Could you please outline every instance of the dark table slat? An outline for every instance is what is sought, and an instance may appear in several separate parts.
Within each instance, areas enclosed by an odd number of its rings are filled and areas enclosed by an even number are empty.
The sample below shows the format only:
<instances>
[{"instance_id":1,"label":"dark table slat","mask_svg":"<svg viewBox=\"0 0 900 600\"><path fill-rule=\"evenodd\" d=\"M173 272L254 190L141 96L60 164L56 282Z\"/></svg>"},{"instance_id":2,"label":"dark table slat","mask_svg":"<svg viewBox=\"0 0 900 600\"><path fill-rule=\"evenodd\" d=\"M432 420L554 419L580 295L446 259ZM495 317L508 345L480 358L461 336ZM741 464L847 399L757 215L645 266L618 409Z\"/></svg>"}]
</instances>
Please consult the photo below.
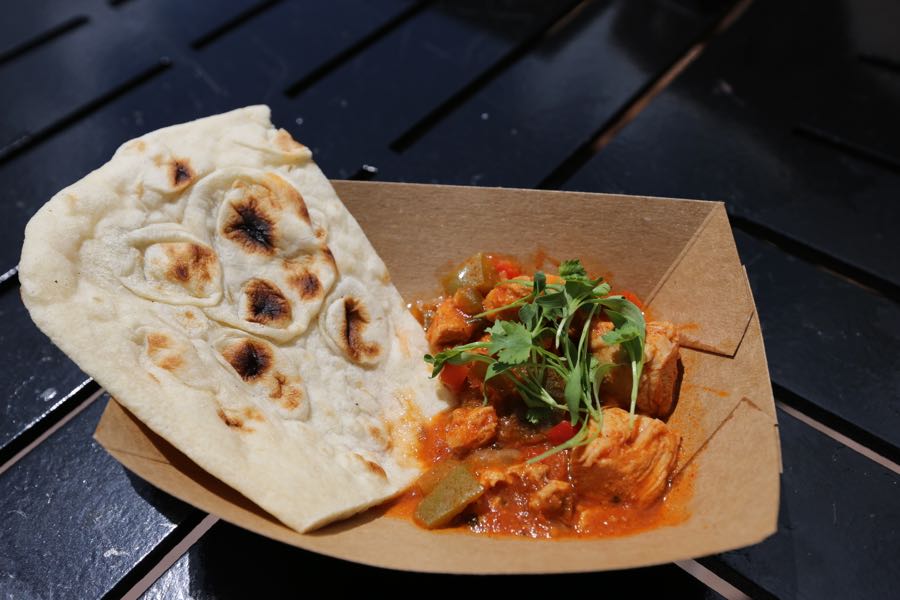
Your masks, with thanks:
<instances>
[{"instance_id":1,"label":"dark table slat","mask_svg":"<svg viewBox=\"0 0 900 600\"><path fill-rule=\"evenodd\" d=\"M277 597L297 588L298 565L302 565L304 586L346 581L356 577L377 578L391 585L415 585L425 592L437 585L444 591L483 589L483 585L503 583L523 590L529 583L564 584L568 591L584 586L603 591L603 595L614 594L637 598L668 596L674 594L679 598L713 599L721 597L675 565L606 573L542 576L538 579L499 579L482 576L439 576L381 569L329 558L276 542L246 531L224 522L219 522L147 590L142 599L149 600L190 597L195 600L258 597Z\"/></svg>"},{"instance_id":2,"label":"dark table slat","mask_svg":"<svg viewBox=\"0 0 900 600\"><path fill-rule=\"evenodd\" d=\"M385 156L386 162L373 155L371 163L382 169L380 178L412 181L534 187L621 109L644 86L655 79L691 45L729 3L715 1L712 8L698 16L666 3L641 0L623 2L598 2L590 4L565 26L560 28L435 125L398 157Z\"/></svg>"},{"instance_id":3,"label":"dark table slat","mask_svg":"<svg viewBox=\"0 0 900 600\"><path fill-rule=\"evenodd\" d=\"M179 0L156 0L148 1L139 0L122 3L109 18L119 23L124 22L130 23L141 30L142 35L154 37L169 42L173 51L178 52L190 51L187 47L197 40L203 39L210 34L233 22L237 26L245 20L251 19L255 16L254 7L261 7L260 12L265 11L272 2L265 4L259 0L219 0L215 2L186 2Z\"/></svg>"},{"instance_id":4,"label":"dark table slat","mask_svg":"<svg viewBox=\"0 0 900 600\"><path fill-rule=\"evenodd\" d=\"M573 0L551 3L540 0L520 0L495 4L486 10L477 10L485 4L479 0L462 2L451 0L431 5L355 58L299 95L291 105L297 115L292 117L297 138L312 148L317 162L331 178L349 178L368 159L378 162L379 155L388 153L387 147L407 130L474 80L526 48L525 43L545 30L577 3Z\"/></svg>"},{"instance_id":5,"label":"dark table slat","mask_svg":"<svg viewBox=\"0 0 900 600\"><path fill-rule=\"evenodd\" d=\"M53 411L59 409L67 396L89 378L42 334L32 322L20 298L19 291L11 286L0 292L0 320L3 324L0 334L0 362L6 375L0 381L0 447L0 456L9 457L7 450L13 441Z\"/></svg>"},{"instance_id":6,"label":"dark table slat","mask_svg":"<svg viewBox=\"0 0 900 600\"><path fill-rule=\"evenodd\" d=\"M886 598L896 596L896 583L900 577L900 566L891 558L900 555L900 513L896 510L900 499L900 476L875 463L779 410L778 417L782 443L783 472L778 533L761 544L718 556L726 565L779 598L813 599L828 598Z\"/></svg>"},{"instance_id":7,"label":"dark table slat","mask_svg":"<svg viewBox=\"0 0 900 600\"><path fill-rule=\"evenodd\" d=\"M326 3L286 2L278 4L255 19L252 25L232 32L203 50L198 56L202 58L204 77L218 87L220 93L229 97L233 106L260 103L274 104L284 101L284 90L292 83L307 76L344 50L350 49L357 42L419 5L411 0L390 0L376 4L359 0L337 0Z\"/></svg>"},{"instance_id":8,"label":"dark table slat","mask_svg":"<svg viewBox=\"0 0 900 600\"><path fill-rule=\"evenodd\" d=\"M11 59L0 71L0 76L17 84L0 88L0 101L10 109L0 117L0 155L26 137L53 127L72 113L152 67L163 56L186 58L194 54L190 47L193 42L207 38L229 24L236 28L266 8L251 0L230 0L213 3L186 3L175 0L130 3L117 10L102 2L82 7L90 10L88 22ZM47 7L64 13L70 10L62 6ZM17 7L14 12L30 13L30 9Z\"/></svg>"},{"instance_id":9,"label":"dark table slat","mask_svg":"<svg viewBox=\"0 0 900 600\"><path fill-rule=\"evenodd\" d=\"M862 56L900 59L900 49L894 36L892 48L888 49L887 29L882 23L900 23L900 5L892 0L831 0L827 2L765 3L748 15L732 35L725 36L723 47L718 52L719 67L740 96L747 91L747 102L790 122L807 124L893 158L900 166L900 122L896 118L897 107L900 103L900 74L877 68L861 60Z\"/></svg>"},{"instance_id":10,"label":"dark table slat","mask_svg":"<svg viewBox=\"0 0 900 600\"><path fill-rule=\"evenodd\" d=\"M171 536L178 524L196 521L200 513L128 473L91 438L106 402L104 397L97 400L28 454L0 477L0 512L3 516L3 531L0 543L0 597L21 599L40 598L99 598L131 572L140 561Z\"/></svg>"},{"instance_id":11,"label":"dark table slat","mask_svg":"<svg viewBox=\"0 0 900 600\"><path fill-rule=\"evenodd\" d=\"M852 13L855 20L851 35L854 42L854 48L861 56L878 57L891 60L900 67L900 46L897 42L896 29L896 23L900 22L900 5L882 0L861 0L853 3L859 7Z\"/></svg>"},{"instance_id":12,"label":"dark table slat","mask_svg":"<svg viewBox=\"0 0 900 600\"><path fill-rule=\"evenodd\" d=\"M32 0L28 2L11 3L4 7L3 17L0 21L0 57L4 57L40 43L48 38L53 39L54 33L58 34L67 29L66 24L70 27L76 18L86 16L96 7L97 2L83 1L79 2L62 0Z\"/></svg>"},{"instance_id":13,"label":"dark table slat","mask_svg":"<svg viewBox=\"0 0 900 600\"><path fill-rule=\"evenodd\" d=\"M3 66L2 75L4 80L16 84L0 86L0 104L5 108L0 117L0 148L14 145L22 137L35 134L63 118L77 108L130 80L156 63L165 53L165 47L124 23L104 21L90 23Z\"/></svg>"},{"instance_id":14,"label":"dark table slat","mask_svg":"<svg viewBox=\"0 0 900 600\"><path fill-rule=\"evenodd\" d=\"M892 445L900 449L900 306L881 296L785 253L772 245L740 232L734 233L742 260L747 268L758 309L765 339L770 373L774 383Z\"/></svg>"},{"instance_id":15,"label":"dark table slat","mask_svg":"<svg viewBox=\"0 0 900 600\"><path fill-rule=\"evenodd\" d=\"M216 2L182 2L178 0L154 0L150 2L120 2L117 6L110 0L30 0L26 2L13 3L6 7L0 25L0 63L11 53L18 57L49 43L73 29L90 23L96 28L98 23L130 28L141 36L162 39L173 43L173 50L177 51L244 16L252 17L257 7L262 11L274 2L262 3L258 0L220 0ZM105 37L95 30L94 37Z\"/></svg>"},{"instance_id":16,"label":"dark table slat","mask_svg":"<svg viewBox=\"0 0 900 600\"><path fill-rule=\"evenodd\" d=\"M895 201L900 184L900 171L889 164L899 156L900 123L895 116L900 101L900 74L879 73L854 58L855 47L842 45L864 37L851 24L883 18L880 13L866 13L886 3L829 2L830 10L820 3L790 5L797 18L786 18L784 3L760 0L726 34L714 39L700 57L565 185L569 189L604 191L724 200L734 214L808 245L848 265L900 285L900 241L893 229L900 220L900 205ZM835 135L864 147L859 153L795 133L795 127L805 124L826 136ZM819 62L810 66L822 40L818 31L822 19L841 19L827 24L832 37L821 46Z\"/></svg>"}]
</instances>

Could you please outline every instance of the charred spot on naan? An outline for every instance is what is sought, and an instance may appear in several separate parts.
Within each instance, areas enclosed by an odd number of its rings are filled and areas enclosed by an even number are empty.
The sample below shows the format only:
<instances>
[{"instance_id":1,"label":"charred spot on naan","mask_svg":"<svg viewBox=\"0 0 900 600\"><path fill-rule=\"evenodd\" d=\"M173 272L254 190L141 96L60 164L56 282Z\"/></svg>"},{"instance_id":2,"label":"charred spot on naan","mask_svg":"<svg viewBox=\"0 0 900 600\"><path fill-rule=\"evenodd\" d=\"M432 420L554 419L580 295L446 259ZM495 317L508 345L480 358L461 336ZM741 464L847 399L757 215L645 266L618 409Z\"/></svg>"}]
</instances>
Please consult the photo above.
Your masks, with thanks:
<instances>
[{"instance_id":1,"label":"charred spot on naan","mask_svg":"<svg viewBox=\"0 0 900 600\"><path fill-rule=\"evenodd\" d=\"M243 429L243 420L239 417L232 415L226 414L224 410L220 409L217 412L219 417L228 427L232 428Z\"/></svg>"},{"instance_id":2,"label":"charred spot on naan","mask_svg":"<svg viewBox=\"0 0 900 600\"><path fill-rule=\"evenodd\" d=\"M158 294L163 294L167 300L174 301L185 292L192 298L205 298L215 294L218 289L221 272L220 262L214 250L207 246L193 241L166 241L151 244L137 251L142 252L143 272L143 282Z\"/></svg>"},{"instance_id":3,"label":"charred spot on naan","mask_svg":"<svg viewBox=\"0 0 900 600\"><path fill-rule=\"evenodd\" d=\"M296 141L285 129L278 129L274 137L274 141L277 148L287 153L296 153L306 150L306 146Z\"/></svg>"},{"instance_id":4,"label":"charred spot on naan","mask_svg":"<svg viewBox=\"0 0 900 600\"><path fill-rule=\"evenodd\" d=\"M244 381L252 382L263 376L271 369L274 360L272 350L267 343L247 338L233 342L222 349L222 355Z\"/></svg>"},{"instance_id":5,"label":"charred spot on naan","mask_svg":"<svg viewBox=\"0 0 900 600\"><path fill-rule=\"evenodd\" d=\"M184 158L173 158L169 163L169 181L172 187L176 190L181 190L187 187L194 182L196 175L192 168L188 159Z\"/></svg>"},{"instance_id":6,"label":"charred spot on naan","mask_svg":"<svg viewBox=\"0 0 900 600\"><path fill-rule=\"evenodd\" d=\"M320 313L319 324L327 342L332 350L342 355L350 361L364 367L372 367L378 364L387 356L391 342L391 324L380 302L374 297L370 297L365 287L353 277L344 277L332 292L327 302L327 308Z\"/></svg>"},{"instance_id":7,"label":"charred spot on naan","mask_svg":"<svg viewBox=\"0 0 900 600\"><path fill-rule=\"evenodd\" d=\"M353 456L360 461L367 470L371 473L386 480L387 478L387 474L383 467L376 462L372 461L357 453L353 453Z\"/></svg>"},{"instance_id":8,"label":"charred spot on naan","mask_svg":"<svg viewBox=\"0 0 900 600\"><path fill-rule=\"evenodd\" d=\"M164 333L160 332L153 332L146 335L146 352L151 361L158 367L167 371L174 372L184 365L184 361L177 343Z\"/></svg>"},{"instance_id":9,"label":"charred spot on naan","mask_svg":"<svg viewBox=\"0 0 900 600\"><path fill-rule=\"evenodd\" d=\"M123 149L129 151L140 153L146 152L147 147L147 143L142 139L138 138L130 141L123 145Z\"/></svg>"},{"instance_id":10,"label":"charred spot on naan","mask_svg":"<svg viewBox=\"0 0 900 600\"><path fill-rule=\"evenodd\" d=\"M367 430L372 439L383 449L390 450L393 446L391 437L389 432L385 432L382 428L370 425ZM390 429L390 423L388 425Z\"/></svg>"},{"instance_id":11,"label":"charred spot on naan","mask_svg":"<svg viewBox=\"0 0 900 600\"><path fill-rule=\"evenodd\" d=\"M267 211L256 197L251 196L230 204L230 210L223 227L223 235L249 252L270 255L275 252L275 239L277 232L274 216Z\"/></svg>"},{"instance_id":12,"label":"charred spot on naan","mask_svg":"<svg viewBox=\"0 0 900 600\"><path fill-rule=\"evenodd\" d=\"M252 407L246 407L243 412L245 416L249 419L258 421L262 422L266 420L262 413L258 410Z\"/></svg>"},{"instance_id":13,"label":"charred spot on naan","mask_svg":"<svg viewBox=\"0 0 900 600\"><path fill-rule=\"evenodd\" d=\"M301 298L305 300L311 300L320 297L324 292L322 284L316 274L306 270L302 270L293 274L289 278L289 284L293 286L297 291Z\"/></svg>"},{"instance_id":14,"label":"charred spot on naan","mask_svg":"<svg viewBox=\"0 0 900 600\"><path fill-rule=\"evenodd\" d=\"M266 185L269 192L273 197L273 203L281 209L283 201L296 210L298 214L307 224L311 223L310 215L305 201L299 191L281 177L272 173L265 174Z\"/></svg>"},{"instance_id":15,"label":"charred spot on naan","mask_svg":"<svg viewBox=\"0 0 900 600\"><path fill-rule=\"evenodd\" d=\"M303 391L299 385L299 379L295 377L291 377L279 372L275 372L272 379L273 384L268 397L282 406L285 410L292 411L298 408L303 401L304 397Z\"/></svg>"},{"instance_id":16,"label":"charred spot on naan","mask_svg":"<svg viewBox=\"0 0 900 600\"><path fill-rule=\"evenodd\" d=\"M251 407L247 407L242 410L228 409L218 408L217 413L218 417L230 428L236 429L243 432L252 432L255 430L247 426L246 421L250 420L262 422L266 420L261 412Z\"/></svg>"},{"instance_id":17,"label":"charred spot on naan","mask_svg":"<svg viewBox=\"0 0 900 600\"><path fill-rule=\"evenodd\" d=\"M153 355L157 353L161 350L169 349L172 345L172 341L165 333L151 333L146 336L148 354Z\"/></svg>"},{"instance_id":18,"label":"charred spot on naan","mask_svg":"<svg viewBox=\"0 0 900 600\"><path fill-rule=\"evenodd\" d=\"M173 282L183 284L198 283L203 284L211 282L215 272L218 268L218 260L214 251L207 247L192 242L174 242L160 245L168 259L168 268L166 272L166 278Z\"/></svg>"},{"instance_id":19,"label":"charred spot on naan","mask_svg":"<svg viewBox=\"0 0 900 600\"><path fill-rule=\"evenodd\" d=\"M344 298L344 325L343 338L339 341L342 348L353 361L360 362L377 358L381 353L381 347L378 343L365 341L364 335L370 320L369 312L361 300L350 296Z\"/></svg>"},{"instance_id":20,"label":"charred spot on naan","mask_svg":"<svg viewBox=\"0 0 900 600\"><path fill-rule=\"evenodd\" d=\"M292 319L292 309L289 301L281 290L273 283L258 278L248 281L243 290L244 298L243 318L247 321L272 327L282 328L288 325Z\"/></svg>"},{"instance_id":21,"label":"charred spot on naan","mask_svg":"<svg viewBox=\"0 0 900 600\"><path fill-rule=\"evenodd\" d=\"M177 349L171 348L172 341L163 334L150 334L147 339L147 353L153 363L160 368L172 372L176 371L184 365L184 358L179 354Z\"/></svg>"}]
</instances>

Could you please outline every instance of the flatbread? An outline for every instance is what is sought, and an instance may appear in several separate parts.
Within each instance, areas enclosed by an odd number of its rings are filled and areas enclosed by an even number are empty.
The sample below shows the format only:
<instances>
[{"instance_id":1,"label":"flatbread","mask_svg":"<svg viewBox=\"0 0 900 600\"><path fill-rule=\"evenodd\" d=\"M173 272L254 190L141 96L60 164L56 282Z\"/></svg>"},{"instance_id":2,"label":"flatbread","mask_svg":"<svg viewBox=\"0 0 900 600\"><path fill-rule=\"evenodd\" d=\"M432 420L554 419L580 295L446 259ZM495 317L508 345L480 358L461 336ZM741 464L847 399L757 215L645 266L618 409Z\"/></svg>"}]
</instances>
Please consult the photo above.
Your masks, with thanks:
<instances>
[{"instance_id":1,"label":"flatbread","mask_svg":"<svg viewBox=\"0 0 900 600\"><path fill-rule=\"evenodd\" d=\"M421 471L414 452L420 423L448 405L420 357L428 350L421 328L409 314L381 259L312 159L310 151L270 124L268 106L254 106L152 132L122 145L108 163L53 197L28 223L20 265L22 297L37 325L65 352L143 422L204 468L301 533L384 501L409 485Z\"/></svg>"}]
</instances>

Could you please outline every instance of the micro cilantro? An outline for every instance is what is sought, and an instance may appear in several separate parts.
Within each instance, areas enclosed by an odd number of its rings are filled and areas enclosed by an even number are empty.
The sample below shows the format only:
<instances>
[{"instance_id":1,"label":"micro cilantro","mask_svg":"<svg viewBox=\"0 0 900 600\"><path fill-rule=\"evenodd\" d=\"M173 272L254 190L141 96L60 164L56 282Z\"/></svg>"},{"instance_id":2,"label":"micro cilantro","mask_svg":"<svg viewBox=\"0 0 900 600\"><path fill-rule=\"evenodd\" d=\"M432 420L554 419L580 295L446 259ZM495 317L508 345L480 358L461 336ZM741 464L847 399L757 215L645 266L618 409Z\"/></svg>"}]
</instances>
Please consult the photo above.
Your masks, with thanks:
<instances>
[{"instance_id":1,"label":"micro cilantro","mask_svg":"<svg viewBox=\"0 0 900 600\"><path fill-rule=\"evenodd\" d=\"M514 385L526 406L526 419L535 424L547 419L554 413L567 413L572 426L580 425L572 438L528 462L536 462L560 451L589 443L599 433L588 426L592 419L602 428L602 410L599 394L600 384L614 364L602 363L590 352L590 330L593 319L605 313L615 328L603 335L603 343L622 346L628 356L632 373L630 416L633 425L640 376L643 368L646 325L641 309L622 296L610 296L610 286L601 278L591 279L578 259L564 261L559 268L559 277L550 282L542 271L536 272L531 281L516 279L515 284L531 288L529 295L503 306L474 316L481 317L518 308L519 321L497 320L487 331L491 339L457 346L424 358L433 367L432 376L436 377L446 364L487 363L484 382L497 377L505 378Z\"/></svg>"}]
</instances>

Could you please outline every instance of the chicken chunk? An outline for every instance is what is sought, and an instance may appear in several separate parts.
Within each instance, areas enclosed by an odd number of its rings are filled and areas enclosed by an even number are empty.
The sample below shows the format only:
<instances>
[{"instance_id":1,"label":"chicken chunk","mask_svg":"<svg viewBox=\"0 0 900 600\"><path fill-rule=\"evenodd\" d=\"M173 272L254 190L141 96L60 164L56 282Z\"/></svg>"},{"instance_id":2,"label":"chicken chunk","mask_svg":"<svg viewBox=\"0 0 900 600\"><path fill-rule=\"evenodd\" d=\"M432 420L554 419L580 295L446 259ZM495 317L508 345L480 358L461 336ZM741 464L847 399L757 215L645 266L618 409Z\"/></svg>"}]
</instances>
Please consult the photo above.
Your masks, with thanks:
<instances>
[{"instance_id":1,"label":"chicken chunk","mask_svg":"<svg viewBox=\"0 0 900 600\"><path fill-rule=\"evenodd\" d=\"M562 512L571 508L571 504L573 497L573 487L570 483L558 480L551 480L540 489L530 495L528 505L530 509L541 512L548 515Z\"/></svg>"},{"instance_id":2,"label":"chicken chunk","mask_svg":"<svg viewBox=\"0 0 900 600\"><path fill-rule=\"evenodd\" d=\"M445 438L449 447L458 452L466 452L486 445L492 442L496 435L498 426L498 419L493 406L480 406L478 407L465 407L454 409L451 414L447 427Z\"/></svg>"},{"instance_id":3,"label":"chicken chunk","mask_svg":"<svg viewBox=\"0 0 900 600\"><path fill-rule=\"evenodd\" d=\"M673 404L678 373L679 347L676 329L670 322L647 322L644 355L645 361L639 384L637 402L637 411L648 416L663 417L669 414ZM593 323L590 338L590 347L595 356L602 362L619 364L620 366L613 368L604 380L600 393L622 407L630 407L632 381L631 370L626 351L619 345L606 345L601 337L615 327L611 322L598 320Z\"/></svg>"},{"instance_id":4,"label":"chicken chunk","mask_svg":"<svg viewBox=\"0 0 900 600\"><path fill-rule=\"evenodd\" d=\"M502 284L496 286L488 293L483 302L484 311L491 311L507 305L527 296L531 293L531 287L510 282ZM517 307L494 313L486 314L486 318L492 321L499 319L506 320L513 320L517 318L519 308ZM513 280L531 281L531 278L527 276L520 276Z\"/></svg>"},{"instance_id":5,"label":"chicken chunk","mask_svg":"<svg viewBox=\"0 0 900 600\"><path fill-rule=\"evenodd\" d=\"M447 298L437 307L427 331L426 336L429 343L435 347L441 347L468 342L479 326L455 306L452 298Z\"/></svg>"},{"instance_id":6,"label":"chicken chunk","mask_svg":"<svg viewBox=\"0 0 900 600\"><path fill-rule=\"evenodd\" d=\"M489 490L486 495L489 500L493 498L505 502L515 498L533 511L548 516L572 511L574 504L574 487L570 483L551 477L561 475L545 463L521 463L512 466L504 467L493 467L482 470L479 475L480 484Z\"/></svg>"},{"instance_id":7,"label":"chicken chunk","mask_svg":"<svg viewBox=\"0 0 900 600\"><path fill-rule=\"evenodd\" d=\"M681 437L660 420L637 415L633 427L629 422L629 413L619 408L612 408L603 410L602 429L599 436L588 444L574 449L572 454L571 471L579 496L612 503L628 502L638 506L647 506L658 500L665 492L674 469ZM590 426L596 430L597 425L593 422Z\"/></svg>"},{"instance_id":8,"label":"chicken chunk","mask_svg":"<svg viewBox=\"0 0 900 600\"><path fill-rule=\"evenodd\" d=\"M500 483L504 483L512 485L519 484L523 484L530 487L541 487L546 483L549 470L549 466L542 463L521 463L501 469L493 469L484 473L482 484L486 487L492 487Z\"/></svg>"}]
</instances>

